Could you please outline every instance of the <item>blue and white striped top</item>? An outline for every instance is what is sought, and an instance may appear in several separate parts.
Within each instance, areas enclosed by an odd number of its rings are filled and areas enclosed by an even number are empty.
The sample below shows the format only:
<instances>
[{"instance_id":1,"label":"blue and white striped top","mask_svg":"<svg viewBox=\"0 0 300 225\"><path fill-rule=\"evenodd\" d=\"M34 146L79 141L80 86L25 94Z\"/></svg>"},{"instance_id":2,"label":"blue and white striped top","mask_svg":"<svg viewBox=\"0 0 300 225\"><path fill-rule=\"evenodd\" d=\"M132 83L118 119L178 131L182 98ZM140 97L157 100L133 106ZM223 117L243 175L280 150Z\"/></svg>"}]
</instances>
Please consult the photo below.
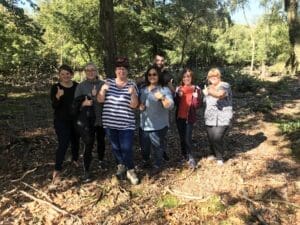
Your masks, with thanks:
<instances>
[{"instance_id":1,"label":"blue and white striped top","mask_svg":"<svg viewBox=\"0 0 300 225\"><path fill-rule=\"evenodd\" d=\"M107 79L106 82L110 86L106 93L103 109L102 117L103 127L112 129L123 130L127 129L134 130L135 128L135 115L134 110L130 107L131 97L127 90L131 86L135 87L137 94L138 92L136 85L133 81L129 81L125 86L121 88L117 87L115 79Z\"/></svg>"}]
</instances>

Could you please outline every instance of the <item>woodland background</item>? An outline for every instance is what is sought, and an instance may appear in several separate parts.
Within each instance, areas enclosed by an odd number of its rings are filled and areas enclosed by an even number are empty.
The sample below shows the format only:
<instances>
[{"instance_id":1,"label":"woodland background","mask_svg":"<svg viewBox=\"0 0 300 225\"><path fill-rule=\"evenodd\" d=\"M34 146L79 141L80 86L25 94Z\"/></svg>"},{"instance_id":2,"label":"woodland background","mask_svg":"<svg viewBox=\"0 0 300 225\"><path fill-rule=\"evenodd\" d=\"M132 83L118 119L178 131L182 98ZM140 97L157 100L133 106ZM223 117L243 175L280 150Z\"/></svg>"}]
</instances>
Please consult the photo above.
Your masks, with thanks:
<instances>
[{"instance_id":1,"label":"woodland background","mask_svg":"<svg viewBox=\"0 0 300 225\"><path fill-rule=\"evenodd\" d=\"M68 0L0 0L0 224L182 224L211 224L232 225L249 224L296 225L300 220L300 194L300 88L299 63L300 47L299 2L295 0L259 0L264 12L254 23L250 23L246 10L251 2L246 0ZM81 181L82 169L73 167L67 155L61 182L58 187L52 188L51 178L57 141L53 128L53 119L49 96L50 85L57 81L57 67L64 62L75 68L75 79L80 82L84 77L82 70L85 63L93 61L97 64L102 78L113 76L113 60L116 55L128 56L130 63L130 75L132 79L142 74L152 61L153 53L164 50L169 68L178 83L178 73L187 65L195 71L197 84L204 85L207 70L216 65L223 71L223 79L232 85L235 117L227 139L228 149L224 166L219 167L206 156L210 155L203 120L203 107L198 112L199 121L194 130L193 140L198 169L192 172L180 160L179 138L174 121L174 112L171 113L171 124L168 136L168 151L171 158L161 175L153 176L140 168L141 156L136 135L134 150L136 167L141 183L135 187L124 181L114 179L115 165L110 162L106 171L100 170L94 162L92 168L94 180L86 184ZM246 24L235 24L231 15L236 10L243 10ZM106 161L113 162L109 144L108 143Z\"/></svg>"}]
</instances>

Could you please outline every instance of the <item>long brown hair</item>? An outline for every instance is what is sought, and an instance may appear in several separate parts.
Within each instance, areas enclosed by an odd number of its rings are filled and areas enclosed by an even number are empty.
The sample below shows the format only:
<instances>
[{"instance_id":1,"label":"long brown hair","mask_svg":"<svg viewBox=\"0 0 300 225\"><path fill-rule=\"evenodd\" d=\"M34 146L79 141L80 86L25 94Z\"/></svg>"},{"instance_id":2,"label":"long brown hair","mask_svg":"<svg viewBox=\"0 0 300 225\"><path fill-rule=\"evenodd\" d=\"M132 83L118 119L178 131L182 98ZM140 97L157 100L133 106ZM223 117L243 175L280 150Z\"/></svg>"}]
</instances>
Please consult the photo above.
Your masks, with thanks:
<instances>
[{"instance_id":1,"label":"long brown hair","mask_svg":"<svg viewBox=\"0 0 300 225\"><path fill-rule=\"evenodd\" d=\"M189 68L184 68L180 75L181 79L181 83L180 81L181 86L184 86L183 79L183 78L186 73L190 73L191 77L191 83L193 86L194 82L194 72Z\"/></svg>"}]
</instances>

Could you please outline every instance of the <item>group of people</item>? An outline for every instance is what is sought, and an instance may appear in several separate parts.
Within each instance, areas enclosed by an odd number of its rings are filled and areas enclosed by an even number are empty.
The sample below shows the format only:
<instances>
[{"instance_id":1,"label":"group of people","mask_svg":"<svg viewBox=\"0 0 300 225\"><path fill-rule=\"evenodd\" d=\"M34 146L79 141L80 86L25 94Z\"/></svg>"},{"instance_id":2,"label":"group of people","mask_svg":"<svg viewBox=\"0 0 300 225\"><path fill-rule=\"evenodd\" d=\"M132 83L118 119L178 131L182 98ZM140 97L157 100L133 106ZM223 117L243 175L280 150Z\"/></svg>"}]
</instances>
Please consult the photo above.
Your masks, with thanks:
<instances>
[{"instance_id":1,"label":"group of people","mask_svg":"<svg viewBox=\"0 0 300 225\"><path fill-rule=\"evenodd\" d=\"M72 80L73 70L67 65L62 65L59 69L59 82L51 86L51 99L54 110L54 126L58 141L58 147L56 151L55 169L53 173L53 180L59 177L67 148L71 144L73 166L78 167L79 142L80 138L84 144L83 166L84 170L84 181L91 181L90 167L95 138L97 142L98 161L99 167L104 168L105 135L109 140L117 166L116 176L120 179L126 178L133 184L139 184L139 179L135 170L133 155L134 132L136 127L136 109L139 113L139 141L143 163L143 168L159 172L162 168L165 160L169 158L166 152L167 140L166 136L168 131L170 111L175 107L176 119L180 142L182 158L187 161L189 166L194 169L197 164L194 158L192 148L192 135L193 127L197 120L197 110L205 101L205 109L204 118L211 152L215 155L218 164L223 164L224 150L224 137L230 125L232 117L232 94L229 84L221 80L220 70L214 68L209 71L207 76L208 86L202 89L194 83L195 75L191 69L187 68L181 72L179 85L175 88L172 76L165 67L163 54L156 54L154 60L154 64L148 68L145 74L134 82L128 78L129 64L128 59L124 57L118 57L115 62L115 78L108 78L104 81L99 78L96 64L88 63L85 67L86 80L78 84Z\"/></svg>"}]
</instances>

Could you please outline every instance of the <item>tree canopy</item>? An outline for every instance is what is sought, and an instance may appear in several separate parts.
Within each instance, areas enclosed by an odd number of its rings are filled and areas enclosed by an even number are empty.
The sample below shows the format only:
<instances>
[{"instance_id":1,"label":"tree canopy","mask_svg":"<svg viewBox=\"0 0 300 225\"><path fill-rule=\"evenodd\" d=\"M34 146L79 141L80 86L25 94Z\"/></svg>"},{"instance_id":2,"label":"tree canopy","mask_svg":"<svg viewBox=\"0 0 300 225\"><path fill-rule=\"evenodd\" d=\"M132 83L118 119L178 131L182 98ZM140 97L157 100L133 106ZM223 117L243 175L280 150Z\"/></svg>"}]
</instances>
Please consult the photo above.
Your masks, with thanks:
<instances>
[{"instance_id":1,"label":"tree canopy","mask_svg":"<svg viewBox=\"0 0 300 225\"><path fill-rule=\"evenodd\" d=\"M249 65L252 60L254 65L271 64L286 62L294 46L289 45L291 32L287 15L283 8L283 2L279 0L260 1L265 12L256 24L235 24L231 18L231 12L239 8L246 7L249 2L245 1L173 0L166 1L150 0L137 1L133 0L113 1L113 19L105 19L107 15L105 0L75 0L71 1L63 0L40 0L35 2L28 1L32 8L29 13L25 13L20 1L1 1L0 10L1 17L0 28L1 53L0 58L0 73L8 75L28 68L28 71L42 67L50 72L57 64L68 63L74 67L79 68L89 61L94 61L104 72L106 65L112 65L112 59L116 54L129 57L133 70L143 71L146 65L150 63L155 52L162 51L167 53L168 62L175 66L207 67L213 65ZM110 60L106 62L107 53L112 53ZM105 36L109 31L113 31L109 36ZM107 41L112 42L107 45Z\"/></svg>"}]
</instances>

